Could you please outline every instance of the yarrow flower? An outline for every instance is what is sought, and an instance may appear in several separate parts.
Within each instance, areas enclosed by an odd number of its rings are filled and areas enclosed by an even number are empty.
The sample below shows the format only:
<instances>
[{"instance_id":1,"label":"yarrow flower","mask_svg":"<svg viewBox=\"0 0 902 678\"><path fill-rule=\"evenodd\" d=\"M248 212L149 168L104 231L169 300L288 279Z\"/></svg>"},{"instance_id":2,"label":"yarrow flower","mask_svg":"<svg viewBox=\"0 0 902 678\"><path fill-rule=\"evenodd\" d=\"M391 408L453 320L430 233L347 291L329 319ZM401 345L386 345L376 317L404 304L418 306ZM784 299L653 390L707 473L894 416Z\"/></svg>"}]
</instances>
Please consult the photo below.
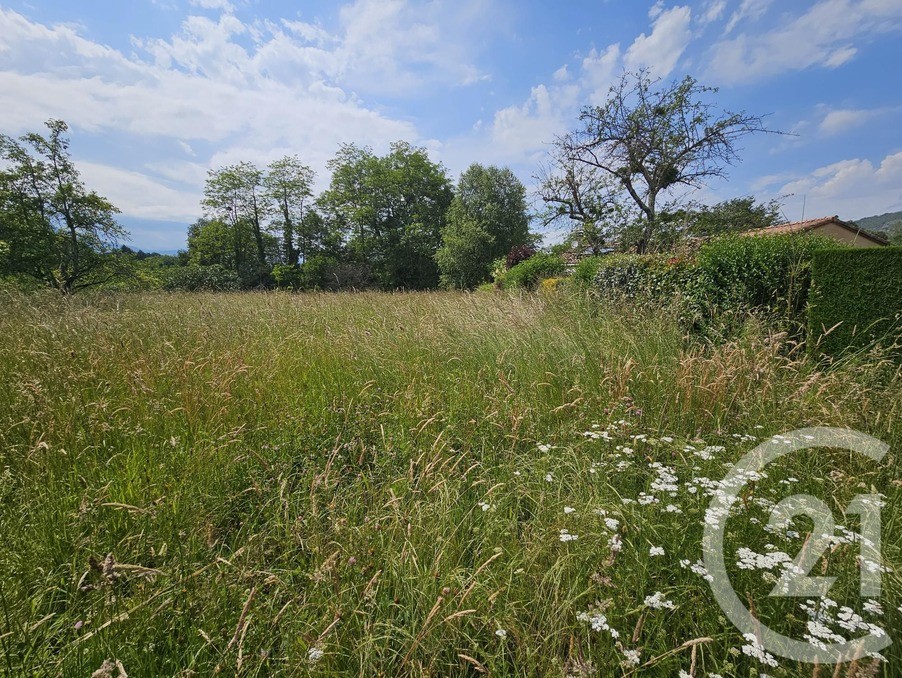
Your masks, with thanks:
<instances>
[{"instance_id":1,"label":"yarrow flower","mask_svg":"<svg viewBox=\"0 0 902 678\"><path fill-rule=\"evenodd\" d=\"M665 555L665 551L663 547L652 546L649 551L649 555L653 557Z\"/></svg>"},{"instance_id":2,"label":"yarrow flower","mask_svg":"<svg viewBox=\"0 0 902 678\"><path fill-rule=\"evenodd\" d=\"M754 634L743 634L749 644L741 646L742 652L748 656L758 659L759 662L772 667L777 667L778 663L774 656L767 652L763 646L758 641Z\"/></svg>"},{"instance_id":3,"label":"yarrow flower","mask_svg":"<svg viewBox=\"0 0 902 678\"><path fill-rule=\"evenodd\" d=\"M632 666L636 666L639 665L641 655L639 651L635 650L623 650L623 654L625 658L626 663Z\"/></svg>"},{"instance_id":4,"label":"yarrow flower","mask_svg":"<svg viewBox=\"0 0 902 678\"><path fill-rule=\"evenodd\" d=\"M653 609L675 609L675 606L673 602L665 598L663 592L655 592L655 593L645 598L644 603L645 606Z\"/></svg>"},{"instance_id":5,"label":"yarrow flower","mask_svg":"<svg viewBox=\"0 0 902 678\"><path fill-rule=\"evenodd\" d=\"M605 615L598 613L581 612L577 616L577 620L591 624L592 631L608 631L612 637L615 639L619 638L619 632L610 626Z\"/></svg>"},{"instance_id":6,"label":"yarrow flower","mask_svg":"<svg viewBox=\"0 0 902 678\"><path fill-rule=\"evenodd\" d=\"M579 535L569 533L568 529L562 528L559 535L559 540L564 543L577 540Z\"/></svg>"},{"instance_id":7,"label":"yarrow flower","mask_svg":"<svg viewBox=\"0 0 902 678\"><path fill-rule=\"evenodd\" d=\"M321 660L325 653L321 648L317 647L313 647L308 650L308 662L310 665L314 665Z\"/></svg>"},{"instance_id":8,"label":"yarrow flower","mask_svg":"<svg viewBox=\"0 0 902 678\"><path fill-rule=\"evenodd\" d=\"M507 634L507 631L499 628L495 631L495 635L502 639L506 638Z\"/></svg>"}]
</instances>

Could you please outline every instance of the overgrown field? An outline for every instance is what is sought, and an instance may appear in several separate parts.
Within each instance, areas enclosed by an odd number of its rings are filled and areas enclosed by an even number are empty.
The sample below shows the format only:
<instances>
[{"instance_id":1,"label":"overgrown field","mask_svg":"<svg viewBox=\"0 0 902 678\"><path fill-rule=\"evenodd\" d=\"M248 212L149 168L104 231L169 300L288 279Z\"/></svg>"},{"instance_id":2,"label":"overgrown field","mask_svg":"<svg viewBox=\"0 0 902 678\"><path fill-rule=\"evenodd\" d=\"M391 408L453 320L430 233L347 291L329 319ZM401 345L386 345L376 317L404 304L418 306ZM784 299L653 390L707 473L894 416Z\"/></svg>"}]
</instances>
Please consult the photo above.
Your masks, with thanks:
<instances>
[{"instance_id":1,"label":"overgrown field","mask_svg":"<svg viewBox=\"0 0 902 678\"><path fill-rule=\"evenodd\" d=\"M888 663L867 657L840 670L771 660L725 620L700 567L703 516L727 467L767 437L808 425L846 426L869 433L892 446L880 465L833 449L794 454L748 487L727 525L727 563L736 592L770 625L800 640L817 623L846 638L902 628L902 483L896 462L902 440L902 377L898 364L869 354L830 365L816 363L784 337L752 322L738 341L712 346L685 337L667 313L606 309L561 295L369 294L222 294L74 297L0 296L0 668L11 674L88 676L107 660L118 660L130 676L235 674L248 675L628 675L759 676L902 675L902 638L882 652ZM773 503L794 492L824 499L845 531L812 572L839 576L827 603L768 597L784 554L796 557L812 524L799 518L787 529L766 527ZM841 510L861 492L883 493L882 599L869 602L858 597L858 518Z\"/></svg>"}]
</instances>

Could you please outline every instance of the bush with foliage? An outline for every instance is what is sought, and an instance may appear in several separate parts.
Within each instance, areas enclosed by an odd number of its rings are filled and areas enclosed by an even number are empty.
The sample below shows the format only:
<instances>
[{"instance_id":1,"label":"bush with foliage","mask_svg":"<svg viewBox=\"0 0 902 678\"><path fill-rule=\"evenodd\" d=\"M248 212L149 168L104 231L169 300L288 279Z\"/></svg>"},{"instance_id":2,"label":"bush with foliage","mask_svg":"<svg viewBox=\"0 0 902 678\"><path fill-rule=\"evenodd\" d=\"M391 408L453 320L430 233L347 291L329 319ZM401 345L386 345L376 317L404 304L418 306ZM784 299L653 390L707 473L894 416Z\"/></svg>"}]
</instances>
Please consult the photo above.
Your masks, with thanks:
<instances>
[{"instance_id":1,"label":"bush with foliage","mask_svg":"<svg viewBox=\"0 0 902 678\"><path fill-rule=\"evenodd\" d=\"M533 246L526 244L515 246L511 249L506 258L506 265L507 269L511 269L522 262L537 254L537 250Z\"/></svg>"},{"instance_id":2,"label":"bush with foliage","mask_svg":"<svg viewBox=\"0 0 902 678\"><path fill-rule=\"evenodd\" d=\"M586 289L592 286L599 269L602 265L603 257L597 256L593 256L584 258L578 261L571 274L571 281L580 288Z\"/></svg>"},{"instance_id":3,"label":"bush with foliage","mask_svg":"<svg viewBox=\"0 0 902 678\"><path fill-rule=\"evenodd\" d=\"M594 264L596 271L594 281L594 289L604 298L625 298L642 301L664 301L683 291L687 287L693 266L684 259L661 255L614 254L598 258Z\"/></svg>"},{"instance_id":4,"label":"bush with foliage","mask_svg":"<svg viewBox=\"0 0 902 678\"><path fill-rule=\"evenodd\" d=\"M559 256L546 253L537 253L515 265L506 272L503 284L504 288L513 289L521 288L533 290L544 279L562 275L566 269L566 265L563 259Z\"/></svg>"},{"instance_id":5,"label":"bush with foliage","mask_svg":"<svg viewBox=\"0 0 902 678\"><path fill-rule=\"evenodd\" d=\"M172 268L165 271L163 279L163 289L170 291L233 291L241 289L241 282L237 273L217 264L208 266L188 265L190 266Z\"/></svg>"},{"instance_id":6,"label":"bush with foliage","mask_svg":"<svg viewBox=\"0 0 902 678\"><path fill-rule=\"evenodd\" d=\"M787 321L797 330L803 325L810 284L811 261L816 251L843 248L841 244L829 238L808 234L786 234L782 235L752 237L739 235L726 236L706 243L697 253L693 274L685 294L696 312L703 319L726 312L742 314L753 309Z\"/></svg>"},{"instance_id":7,"label":"bush with foliage","mask_svg":"<svg viewBox=\"0 0 902 678\"><path fill-rule=\"evenodd\" d=\"M876 341L898 343L902 337L902 247L876 248L820 251L814 254L811 267L811 301L808 312L810 345L828 354L836 355L848 348L863 348Z\"/></svg>"},{"instance_id":8,"label":"bush with foliage","mask_svg":"<svg viewBox=\"0 0 902 678\"><path fill-rule=\"evenodd\" d=\"M621 298L658 303L675 302L686 326L704 333L729 334L735 331L751 313L764 314L785 322L788 329L798 332L803 329L810 285L811 262L816 250L838 250L843 246L831 239L812 235L785 235L753 237L737 235L724 236L704 244L692 260L664 255L610 255L586 265L579 273L581 280L593 266L596 270L592 290L601 297L611 299Z\"/></svg>"}]
</instances>

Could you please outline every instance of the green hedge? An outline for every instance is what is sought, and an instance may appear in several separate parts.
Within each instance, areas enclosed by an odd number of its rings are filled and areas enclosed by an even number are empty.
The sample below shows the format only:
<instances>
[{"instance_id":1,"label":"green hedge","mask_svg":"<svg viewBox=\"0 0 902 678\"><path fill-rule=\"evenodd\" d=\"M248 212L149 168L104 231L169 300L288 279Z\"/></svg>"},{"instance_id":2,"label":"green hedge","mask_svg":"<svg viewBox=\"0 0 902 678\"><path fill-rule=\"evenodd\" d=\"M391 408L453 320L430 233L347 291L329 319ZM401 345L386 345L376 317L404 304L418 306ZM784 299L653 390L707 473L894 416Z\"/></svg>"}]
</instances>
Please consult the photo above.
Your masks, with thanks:
<instances>
[{"instance_id":1,"label":"green hedge","mask_svg":"<svg viewBox=\"0 0 902 678\"><path fill-rule=\"evenodd\" d=\"M801 334L807 323L806 308L809 293L811 261L816 251L843 248L835 241L807 233L761 237L731 235L715 239L703 245L692 259L675 258L665 255L608 255L592 265L597 267L593 288L603 298L624 298L655 303L675 303L680 317L689 329L714 336L727 336L739 331L750 314L763 314L780 321L791 332Z\"/></svg>"},{"instance_id":2,"label":"green hedge","mask_svg":"<svg viewBox=\"0 0 902 678\"><path fill-rule=\"evenodd\" d=\"M559 276L566 271L566 265L563 259L556 255L539 252L515 265L504 273L503 280L503 287L509 289L523 288L530 289L535 289L542 279Z\"/></svg>"},{"instance_id":3,"label":"green hedge","mask_svg":"<svg viewBox=\"0 0 902 678\"><path fill-rule=\"evenodd\" d=\"M875 342L898 343L902 337L902 247L873 248L816 252L812 264L812 291L809 312L809 325L810 345L830 355L837 355L847 348L861 348Z\"/></svg>"}]
</instances>

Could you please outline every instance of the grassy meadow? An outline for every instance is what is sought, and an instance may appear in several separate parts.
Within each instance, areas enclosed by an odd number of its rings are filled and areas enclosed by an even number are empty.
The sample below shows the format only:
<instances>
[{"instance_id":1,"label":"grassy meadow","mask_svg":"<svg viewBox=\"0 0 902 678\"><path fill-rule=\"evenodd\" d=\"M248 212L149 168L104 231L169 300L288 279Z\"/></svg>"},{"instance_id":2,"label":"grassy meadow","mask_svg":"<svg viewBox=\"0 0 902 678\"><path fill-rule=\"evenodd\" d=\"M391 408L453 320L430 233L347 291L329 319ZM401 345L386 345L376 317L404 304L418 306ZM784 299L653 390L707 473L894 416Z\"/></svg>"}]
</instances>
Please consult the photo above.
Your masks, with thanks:
<instances>
[{"instance_id":1,"label":"grassy meadow","mask_svg":"<svg viewBox=\"0 0 902 678\"><path fill-rule=\"evenodd\" d=\"M767 437L811 424L853 427L890 443L891 451L879 466L835 450L798 453L749 487L740 511L728 521L728 563L735 588L771 626L799 638L810 631L803 599L768 598L778 567L740 567L741 552L797 554L812 526L802 519L783 532L765 529L773 503L789 492L814 494L827 502L839 522L854 535L858 518L842 519L842 508L859 492L884 493L882 599L867 604L858 597L857 544L851 538L829 550L815 570L840 577L830 596L863 620L847 630L826 612L818 619L845 638L902 628L902 481L896 460L902 441L902 373L898 363L865 353L831 364L815 361L788 337L754 321L733 341L712 345L687 337L667 311L608 308L563 294L149 294L62 297L0 293L0 670L12 675L90 675L107 662L107 676L206 675L515 676L826 676L902 675L901 637L882 654L834 669L759 657L719 610L700 564L703 514L727 466Z\"/></svg>"}]
</instances>

